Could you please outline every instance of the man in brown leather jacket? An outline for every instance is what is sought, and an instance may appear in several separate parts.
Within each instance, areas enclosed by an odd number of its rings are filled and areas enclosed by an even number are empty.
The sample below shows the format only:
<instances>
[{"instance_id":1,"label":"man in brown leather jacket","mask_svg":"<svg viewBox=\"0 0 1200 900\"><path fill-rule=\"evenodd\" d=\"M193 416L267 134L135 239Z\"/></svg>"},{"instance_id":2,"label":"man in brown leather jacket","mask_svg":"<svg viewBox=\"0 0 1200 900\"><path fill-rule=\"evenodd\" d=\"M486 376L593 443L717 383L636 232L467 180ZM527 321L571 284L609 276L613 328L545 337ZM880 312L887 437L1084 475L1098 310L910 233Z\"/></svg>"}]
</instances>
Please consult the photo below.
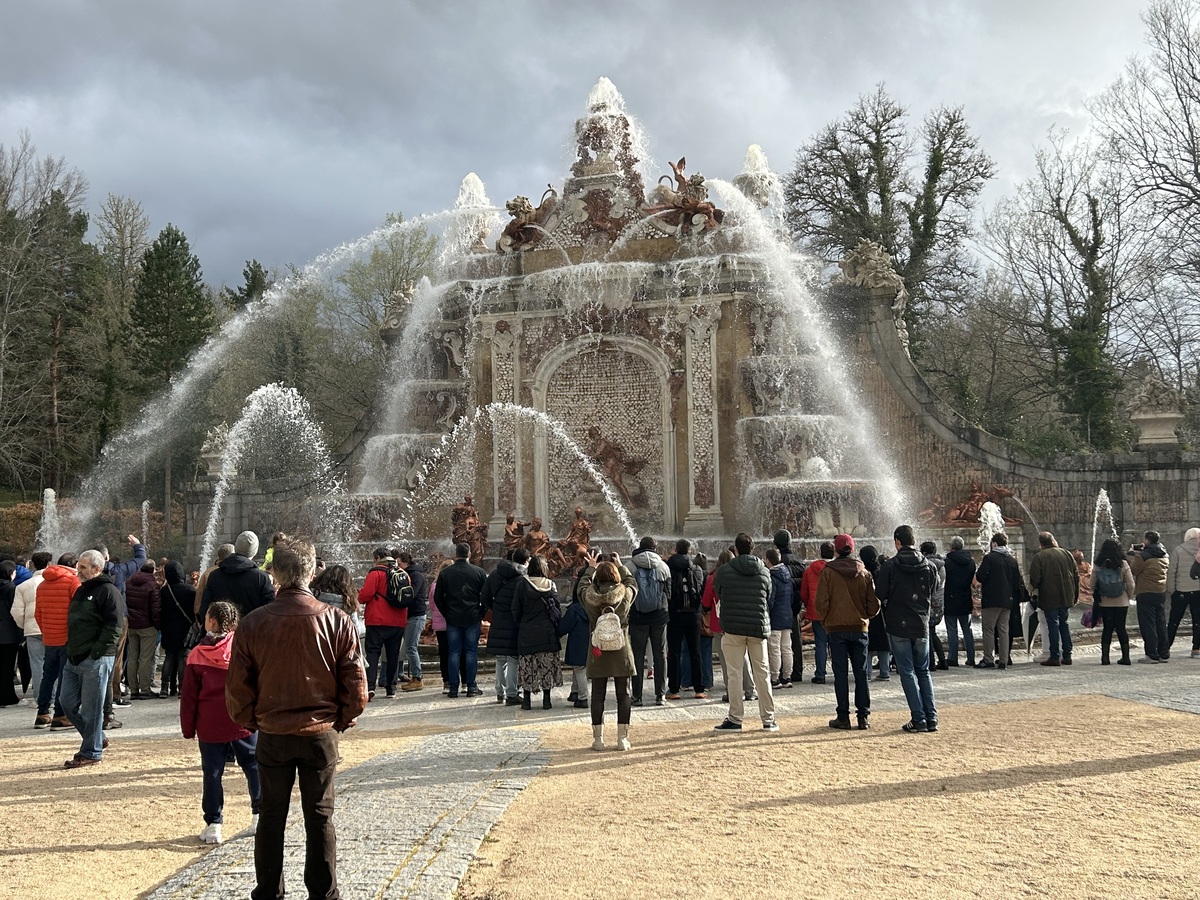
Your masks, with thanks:
<instances>
[{"instance_id":1,"label":"man in brown leather jacket","mask_svg":"<svg viewBox=\"0 0 1200 900\"><path fill-rule=\"evenodd\" d=\"M256 887L251 900L284 896L283 859L284 833L292 786L298 774L307 835L305 882L309 897L339 898L336 877L336 838L332 819L339 734L353 725L367 703L365 677L356 626L342 610L316 600L307 588L315 570L315 550L309 542L297 541L275 548L271 573L278 587L275 601L247 614L234 636L226 689L226 705L233 720L259 733L257 753L262 792L255 846Z\"/></svg>"}]
</instances>

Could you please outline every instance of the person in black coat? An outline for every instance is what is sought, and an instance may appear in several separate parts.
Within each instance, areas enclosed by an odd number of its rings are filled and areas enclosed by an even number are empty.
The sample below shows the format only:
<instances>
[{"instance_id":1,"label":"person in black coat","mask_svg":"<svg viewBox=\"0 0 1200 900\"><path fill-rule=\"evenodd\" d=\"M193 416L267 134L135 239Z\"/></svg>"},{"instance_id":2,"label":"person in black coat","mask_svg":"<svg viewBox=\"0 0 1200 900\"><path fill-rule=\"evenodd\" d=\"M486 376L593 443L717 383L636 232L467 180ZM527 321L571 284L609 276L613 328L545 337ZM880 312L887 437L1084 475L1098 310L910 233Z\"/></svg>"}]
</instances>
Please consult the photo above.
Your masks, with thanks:
<instances>
[{"instance_id":1,"label":"person in black coat","mask_svg":"<svg viewBox=\"0 0 1200 900\"><path fill-rule=\"evenodd\" d=\"M549 578L546 561L539 555L530 557L527 575L519 580L513 602L513 616L517 626L518 672L518 686L523 692L522 709L531 709L531 693L535 690L542 690L544 709L551 709L551 688L563 684L559 654L561 645L557 628L562 616L555 583Z\"/></svg>"},{"instance_id":2,"label":"person in black coat","mask_svg":"<svg viewBox=\"0 0 1200 900\"><path fill-rule=\"evenodd\" d=\"M527 570L529 555L527 549L518 547L511 551L508 558L499 562L495 570L488 575L481 594L483 609L492 613L486 648L496 659L496 689L497 703L519 705L517 678L518 655L517 644L517 629L512 610L512 603L519 583Z\"/></svg>"},{"instance_id":3,"label":"person in black coat","mask_svg":"<svg viewBox=\"0 0 1200 900\"><path fill-rule=\"evenodd\" d=\"M876 681L890 681L891 659L890 643L883 616L879 615L870 619L868 629L868 653L874 653L878 659ZM881 564L878 550L870 544L860 548L859 557L867 571L874 579L878 576Z\"/></svg>"},{"instance_id":4,"label":"person in black coat","mask_svg":"<svg viewBox=\"0 0 1200 900\"><path fill-rule=\"evenodd\" d=\"M667 649L668 685L667 699L679 699L681 686L681 662L682 646L686 641L694 693L697 699L706 699L700 648L700 603L705 575L690 557L691 543L684 538L676 542L675 553L665 561L671 576L670 594L668 601Z\"/></svg>"},{"instance_id":5,"label":"person in black coat","mask_svg":"<svg viewBox=\"0 0 1200 900\"><path fill-rule=\"evenodd\" d=\"M949 551L945 557L944 613L948 636L948 666L958 666L958 640L960 633L967 655L967 665L972 667L976 665L974 641L971 623L973 612L972 584L976 571L976 564L970 552L966 550L962 537L951 537Z\"/></svg>"},{"instance_id":6,"label":"person in black coat","mask_svg":"<svg viewBox=\"0 0 1200 900\"><path fill-rule=\"evenodd\" d=\"M235 552L223 559L209 575L201 602L200 617L202 622L209 604L218 600L226 600L238 607L242 618L252 611L274 600L275 596L274 586L269 575L255 564L253 558L258 548L257 536L253 532L245 531L238 535L234 543Z\"/></svg>"},{"instance_id":7,"label":"person in black coat","mask_svg":"<svg viewBox=\"0 0 1200 900\"><path fill-rule=\"evenodd\" d=\"M160 698L178 697L187 652L184 646L186 637L194 621L195 588L187 582L182 564L176 560L167 563L164 572L165 582L161 592L161 641L165 656L162 675Z\"/></svg>"},{"instance_id":8,"label":"person in black coat","mask_svg":"<svg viewBox=\"0 0 1200 900\"><path fill-rule=\"evenodd\" d=\"M12 615L12 609L15 598L15 586L13 579L16 569L16 563L10 559L0 560L0 706L12 706L19 702L14 685L13 676L16 665L19 648L23 639L23 629L18 626Z\"/></svg>"},{"instance_id":9,"label":"person in black coat","mask_svg":"<svg viewBox=\"0 0 1200 900\"><path fill-rule=\"evenodd\" d=\"M573 689L567 700L573 703L575 708L589 708L588 680L585 669L590 648L590 621L579 591L575 589L571 601L563 615L557 629L559 636L566 636L567 640L563 663L573 669Z\"/></svg>"}]
</instances>

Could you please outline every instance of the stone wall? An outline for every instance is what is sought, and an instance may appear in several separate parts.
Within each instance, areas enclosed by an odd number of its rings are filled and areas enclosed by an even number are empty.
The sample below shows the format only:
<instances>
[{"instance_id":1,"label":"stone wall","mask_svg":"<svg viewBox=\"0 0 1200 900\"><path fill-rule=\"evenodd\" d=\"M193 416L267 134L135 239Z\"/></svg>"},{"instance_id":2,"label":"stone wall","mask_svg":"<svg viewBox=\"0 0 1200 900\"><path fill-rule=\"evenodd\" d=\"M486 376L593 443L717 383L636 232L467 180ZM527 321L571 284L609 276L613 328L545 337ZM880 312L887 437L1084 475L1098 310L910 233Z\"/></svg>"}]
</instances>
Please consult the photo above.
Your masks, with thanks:
<instances>
[{"instance_id":1,"label":"stone wall","mask_svg":"<svg viewBox=\"0 0 1200 900\"><path fill-rule=\"evenodd\" d=\"M911 362L897 334L887 296L872 296L863 291L838 291L839 320L859 322L855 333L861 393L875 416L881 439L888 449L907 493L906 506L915 513L930 506L936 496L952 505L964 499L973 481L988 489L995 483L1009 487L1026 506L1041 528L1054 532L1063 546L1090 549L1097 496L1102 487L1110 494L1116 526L1126 543L1138 539L1147 528L1161 532L1168 547L1178 542L1186 529L1200 523L1200 454L1174 447L1125 453L1062 456L1047 464L991 434L974 427L941 401ZM1036 547L1033 524L1014 498L1000 503L1007 517L1026 519L1025 538Z\"/></svg>"}]
</instances>

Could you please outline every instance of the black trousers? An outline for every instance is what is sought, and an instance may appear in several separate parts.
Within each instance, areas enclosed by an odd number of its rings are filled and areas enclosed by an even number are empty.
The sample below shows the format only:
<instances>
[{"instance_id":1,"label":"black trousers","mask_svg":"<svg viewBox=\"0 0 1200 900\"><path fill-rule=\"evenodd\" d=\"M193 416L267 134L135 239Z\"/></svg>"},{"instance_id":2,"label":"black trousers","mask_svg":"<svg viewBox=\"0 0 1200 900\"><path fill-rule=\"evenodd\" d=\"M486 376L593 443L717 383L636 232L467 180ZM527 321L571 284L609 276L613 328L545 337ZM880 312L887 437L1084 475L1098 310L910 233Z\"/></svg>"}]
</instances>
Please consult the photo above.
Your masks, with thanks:
<instances>
[{"instance_id":1,"label":"black trousers","mask_svg":"<svg viewBox=\"0 0 1200 900\"><path fill-rule=\"evenodd\" d=\"M1100 611L1103 624L1101 641L1102 661L1108 661L1111 638L1115 630L1122 653L1122 658L1129 658L1129 640L1126 625L1128 607L1101 607Z\"/></svg>"},{"instance_id":2,"label":"black trousers","mask_svg":"<svg viewBox=\"0 0 1200 900\"><path fill-rule=\"evenodd\" d=\"M935 627L942 622L942 615L935 617L931 615L929 623L930 669L934 668L934 657L939 667L946 664L946 657L943 645Z\"/></svg>"},{"instance_id":3,"label":"black trousers","mask_svg":"<svg viewBox=\"0 0 1200 900\"><path fill-rule=\"evenodd\" d=\"M637 670L633 686L633 700L641 700L642 690L646 641L650 640L653 659L655 695L657 699L664 694L666 660L665 659L667 622L647 624L629 624L630 642Z\"/></svg>"},{"instance_id":4,"label":"black trousers","mask_svg":"<svg viewBox=\"0 0 1200 900\"><path fill-rule=\"evenodd\" d=\"M397 626L367 625L366 630L365 650L368 691L376 690L380 654L382 650L386 650L386 674L382 686L389 691L395 691L399 673L400 661L400 650L405 628Z\"/></svg>"},{"instance_id":5,"label":"black trousers","mask_svg":"<svg viewBox=\"0 0 1200 900\"><path fill-rule=\"evenodd\" d=\"M260 817L255 838L254 859L257 885L251 895L252 900L277 900L285 895L283 864L285 827L293 787L298 777L306 837L304 881L309 899L340 900L336 876L336 839L333 821L334 803L334 779L338 754L338 734L332 730L315 735L278 735L259 733L256 753L261 788Z\"/></svg>"},{"instance_id":6,"label":"black trousers","mask_svg":"<svg viewBox=\"0 0 1200 900\"><path fill-rule=\"evenodd\" d=\"M1174 592L1171 596L1171 603L1170 614L1167 631L1167 643L1168 649L1173 645L1179 626L1185 614L1190 614L1192 630L1191 647L1193 651L1200 650L1200 591Z\"/></svg>"},{"instance_id":7,"label":"black trousers","mask_svg":"<svg viewBox=\"0 0 1200 900\"><path fill-rule=\"evenodd\" d=\"M603 724L608 678L591 678L591 692L590 707L591 719L593 726ZM613 677L614 690L616 695L618 724L629 725L631 717L631 707L632 703L629 691L629 677Z\"/></svg>"},{"instance_id":8,"label":"black trousers","mask_svg":"<svg viewBox=\"0 0 1200 900\"><path fill-rule=\"evenodd\" d=\"M698 612L676 612L671 615L667 625L668 663L668 688L670 693L678 693L681 687L681 659L682 645L686 642L693 682L699 681L698 686L693 684L693 689L702 693L705 689L700 647L700 620Z\"/></svg>"},{"instance_id":9,"label":"black trousers","mask_svg":"<svg viewBox=\"0 0 1200 900\"><path fill-rule=\"evenodd\" d=\"M1169 639L1165 609L1166 594L1162 593L1143 593L1137 595L1137 614L1145 655L1153 659L1169 658Z\"/></svg>"}]
</instances>

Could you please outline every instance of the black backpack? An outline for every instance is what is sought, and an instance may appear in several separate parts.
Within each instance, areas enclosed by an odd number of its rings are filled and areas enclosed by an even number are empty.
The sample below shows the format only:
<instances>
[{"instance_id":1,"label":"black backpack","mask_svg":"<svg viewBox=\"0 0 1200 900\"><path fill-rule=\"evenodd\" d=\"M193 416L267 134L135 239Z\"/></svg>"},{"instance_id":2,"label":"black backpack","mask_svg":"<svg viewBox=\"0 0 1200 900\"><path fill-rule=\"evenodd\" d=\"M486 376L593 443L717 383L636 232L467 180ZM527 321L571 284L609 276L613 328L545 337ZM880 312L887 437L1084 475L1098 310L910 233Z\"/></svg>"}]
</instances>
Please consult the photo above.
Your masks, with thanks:
<instances>
[{"instance_id":1,"label":"black backpack","mask_svg":"<svg viewBox=\"0 0 1200 900\"><path fill-rule=\"evenodd\" d=\"M373 567L371 571L384 571L387 576L387 587L384 596L388 605L398 609L405 609L410 606L415 596L411 578L406 569L394 564L390 566L381 566Z\"/></svg>"}]
</instances>

